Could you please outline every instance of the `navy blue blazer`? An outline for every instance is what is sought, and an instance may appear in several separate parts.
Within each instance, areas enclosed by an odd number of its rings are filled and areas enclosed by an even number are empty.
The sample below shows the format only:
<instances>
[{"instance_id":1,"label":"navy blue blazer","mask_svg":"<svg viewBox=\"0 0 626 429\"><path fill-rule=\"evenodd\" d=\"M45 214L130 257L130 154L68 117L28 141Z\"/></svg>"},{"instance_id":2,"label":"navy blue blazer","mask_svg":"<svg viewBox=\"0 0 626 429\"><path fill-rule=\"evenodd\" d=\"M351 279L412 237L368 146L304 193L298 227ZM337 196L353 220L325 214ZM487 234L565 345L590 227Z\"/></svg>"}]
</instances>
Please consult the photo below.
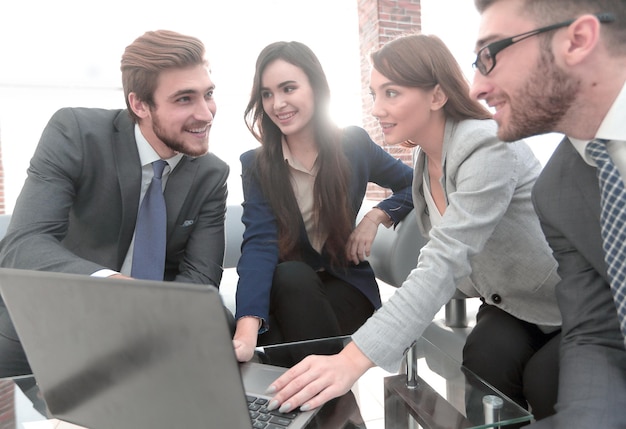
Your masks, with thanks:
<instances>
[{"instance_id":1,"label":"navy blue blazer","mask_svg":"<svg viewBox=\"0 0 626 429\"><path fill-rule=\"evenodd\" d=\"M241 155L243 192L244 196L242 220L245 226L240 258L237 267L239 278L236 296L236 319L246 316L255 316L267 321L269 316L270 292L275 268L279 262L277 223L269 203L264 197L255 172L254 163L257 150L251 150ZM413 207L411 192L413 173L412 168L390 155L374 142L363 128L351 126L345 129L341 143L344 152L351 165L351 179L349 185L349 197L355 213L359 212L369 181L394 191L392 195L379 203L377 207L385 211L393 220L394 226L408 214ZM371 301L376 309L382 305L373 270L367 261L356 265L352 263L344 269L331 267L329 259L325 253L320 254L314 250L308 239L302 219L300 225L300 238L303 260L316 270L323 269L357 288Z\"/></svg>"}]
</instances>

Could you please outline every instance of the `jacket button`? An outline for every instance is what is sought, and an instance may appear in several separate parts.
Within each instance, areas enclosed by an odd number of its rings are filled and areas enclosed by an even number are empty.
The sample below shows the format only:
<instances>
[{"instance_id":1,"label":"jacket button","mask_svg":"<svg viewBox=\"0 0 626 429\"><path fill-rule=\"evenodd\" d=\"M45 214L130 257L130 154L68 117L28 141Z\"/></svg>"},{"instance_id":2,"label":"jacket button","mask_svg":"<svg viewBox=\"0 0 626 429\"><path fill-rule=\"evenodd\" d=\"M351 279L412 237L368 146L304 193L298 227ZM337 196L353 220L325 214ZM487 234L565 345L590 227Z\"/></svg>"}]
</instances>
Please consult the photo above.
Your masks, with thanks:
<instances>
[{"instance_id":1,"label":"jacket button","mask_svg":"<svg viewBox=\"0 0 626 429\"><path fill-rule=\"evenodd\" d=\"M497 304L501 303L502 299L500 295L498 294L493 294L491 297L492 301Z\"/></svg>"}]
</instances>

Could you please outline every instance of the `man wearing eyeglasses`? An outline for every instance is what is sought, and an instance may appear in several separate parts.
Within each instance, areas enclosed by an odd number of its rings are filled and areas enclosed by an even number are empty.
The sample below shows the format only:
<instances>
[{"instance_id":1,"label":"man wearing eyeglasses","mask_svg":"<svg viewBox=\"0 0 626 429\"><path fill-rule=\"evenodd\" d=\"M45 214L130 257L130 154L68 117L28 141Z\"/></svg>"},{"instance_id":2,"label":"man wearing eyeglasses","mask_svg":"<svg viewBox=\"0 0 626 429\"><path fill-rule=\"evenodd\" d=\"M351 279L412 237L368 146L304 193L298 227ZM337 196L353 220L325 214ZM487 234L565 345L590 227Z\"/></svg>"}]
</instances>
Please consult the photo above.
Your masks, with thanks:
<instances>
[{"instance_id":1,"label":"man wearing eyeglasses","mask_svg":"<svg viewBox=\"0 0 626 429\"><path fill-rule=\"evenodd\" d=\"M532 427L585 428L626 428L626 229L619 219L626 218L626 197L623 190L626 164L626 0L474 0L481 15L472 96L483 100L494 109L501 139L511 141L548 132L559 132L566 135L541 174L533 190L533 200L545 234L559 264L560 281L556 292L563 319L557 414L537 423Z\"/></svg>"}]
</instances>

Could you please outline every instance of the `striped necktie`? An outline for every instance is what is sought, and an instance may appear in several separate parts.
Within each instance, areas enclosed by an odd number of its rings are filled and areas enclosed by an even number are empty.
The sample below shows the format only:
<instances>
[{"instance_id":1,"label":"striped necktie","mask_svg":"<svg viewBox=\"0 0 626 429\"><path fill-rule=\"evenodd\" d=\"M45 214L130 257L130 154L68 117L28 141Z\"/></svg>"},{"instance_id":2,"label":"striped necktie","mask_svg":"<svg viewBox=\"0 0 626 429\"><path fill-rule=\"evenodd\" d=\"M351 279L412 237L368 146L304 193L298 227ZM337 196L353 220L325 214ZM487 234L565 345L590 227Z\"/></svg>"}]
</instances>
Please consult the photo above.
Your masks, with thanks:
<instances>
[{"instance_id":1,"label":"striped necktie","mask_svg":"<svg viewBox=\"0 0 626 429\"><path fill-rule=\"evenodd\" d=\"M138 215L135 231L135 238L131 274L133 278L156 280L163 280L165 264L167 219L165 201L162 190L162 174L167 162L163 160L158 160L152 163L154 175L142 202Z\"/></svg>"},{"instance_id":2,"label":"striped necktie","mask_svg":"<svg viewBox=\"0 0 626 429\"><path fill-rule=\"evenodd\" d=\"M588 144L586 150L589 156L593 158L597 165L597 173L600 185L601 195L601 230L607 270L610 281L611 289L617 310L620 327L626 346L626 194L623 181L618 170L612 161L606 149L606 140L596 139Z\"/></svg>"}]
</instances>

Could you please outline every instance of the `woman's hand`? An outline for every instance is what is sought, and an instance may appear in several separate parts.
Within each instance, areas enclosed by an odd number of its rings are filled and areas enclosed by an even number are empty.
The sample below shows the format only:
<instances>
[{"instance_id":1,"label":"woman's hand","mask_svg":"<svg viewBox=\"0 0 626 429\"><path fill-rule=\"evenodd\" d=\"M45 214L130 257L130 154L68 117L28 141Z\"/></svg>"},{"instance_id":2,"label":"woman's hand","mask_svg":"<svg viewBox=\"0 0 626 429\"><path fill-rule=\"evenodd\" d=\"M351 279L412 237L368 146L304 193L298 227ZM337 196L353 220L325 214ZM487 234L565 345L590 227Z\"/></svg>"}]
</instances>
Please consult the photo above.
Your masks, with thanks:
<instances>
[{"instance_id":1,"label":"woman's hand","mask_svg":"<svg viewBox=\"0 0 626 429\"><path fill-rule=\"evenodd\" d=\"M319 407L328 401L349 391L355 383L374 364L351 342L340 354L329 356L309 356L293 367L272 383L267 392L274 395L268 406L270 410L278 408L280 412L288 412L299 407L303 412Z\"/></svg>"},{"instance_id":2,"label":"woman's hand","mask_svg":"<svg viewBox=\"0 0 626 429\"><path fill-rule=\"evenodd\" d=\"M235 334L233 338L233 346L235 351L236 357L239 362L246 362L253 358L257 342L258 332L260 324L260 319L253 317L243 317L238 320L236 327Z\"/></svg>"},{"instance_id":3,"label":"woman's hand","mask_svg":"<svg viewBox=\"0 0 626 429\"><path fill-rule=\"evenodd\" d=\"M348 259L357 265L362 261L366 260L370 255L371 247L377 233L379 224L382 223L388 223L390 219L386 213L380 209L374 208L367 213L359 223L349 237L346 247L346 254Z\"/></svg>"}]
</instances>

